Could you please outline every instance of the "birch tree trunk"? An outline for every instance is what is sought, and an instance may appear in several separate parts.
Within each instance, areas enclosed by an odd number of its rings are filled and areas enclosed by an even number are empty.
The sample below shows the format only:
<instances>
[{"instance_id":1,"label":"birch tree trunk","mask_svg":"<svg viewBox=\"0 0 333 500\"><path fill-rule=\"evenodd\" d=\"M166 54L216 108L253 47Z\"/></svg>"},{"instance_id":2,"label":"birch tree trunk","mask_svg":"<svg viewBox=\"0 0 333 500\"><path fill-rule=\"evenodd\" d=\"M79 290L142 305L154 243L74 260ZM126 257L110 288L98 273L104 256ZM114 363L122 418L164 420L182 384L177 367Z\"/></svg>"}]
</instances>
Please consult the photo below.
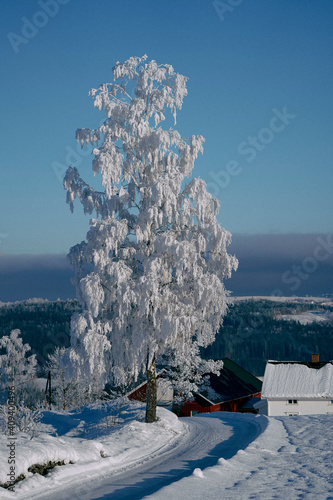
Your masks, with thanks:
<instances>
[{"instance_id":1,"label":"birch tree trunk","mask_svg":"<svg viewBox=\"0 0 333 500\"><path fill-rule=\"evenodd\" d=\"M152 423L156 421L157 397L157 393L156 370L156 365L155 354L149 367L149 353L147 356L147 391L146 410L145 423Z\"/></svg>"}]
</instances>

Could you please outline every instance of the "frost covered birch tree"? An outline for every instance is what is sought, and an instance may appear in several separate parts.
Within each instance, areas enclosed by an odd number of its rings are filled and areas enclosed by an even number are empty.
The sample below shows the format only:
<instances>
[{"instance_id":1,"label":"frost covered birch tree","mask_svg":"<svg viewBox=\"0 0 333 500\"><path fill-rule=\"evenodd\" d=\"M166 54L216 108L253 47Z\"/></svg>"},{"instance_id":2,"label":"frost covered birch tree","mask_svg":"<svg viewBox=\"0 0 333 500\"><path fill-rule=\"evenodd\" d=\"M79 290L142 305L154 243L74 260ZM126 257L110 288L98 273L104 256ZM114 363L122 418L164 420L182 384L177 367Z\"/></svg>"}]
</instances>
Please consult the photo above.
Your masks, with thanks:
<instances>
[{"instance_id":1,"label":"frost covered birch tree","mask_svg":"<svg viewBox=\"0 0 333 500\"><path fill-rule=\"evenodd\" d=\"M71 211L76 197L82 203L84 212L93 215L85 241L71 248L69 256L76 273L77 292L84 311L73 316L71 324L71 349L68 354L72 362L91 382L112 380L116 383L126 383L129 377L136 379L140 372L146 372L148 381L146 422L156 420L156 360L169 348L185 355L192 344L205 347L213 342L226 308L226 292L223 282L237 266L237 259L226 252L231 236L217 221L219 202L207 192L205 182L199 178L190 179L196 158L203 150L203 137L197 134L185 139L174 128L164 129L160 125L166 118L166 112L170 111L176 124L176 109L181 109L183 100L187 93L186 84L187 78L175 72L171 65L159 65L145 57L132 57L123 63L117 62L113 69L113 81L90 90L96 108L105 112L106 118L98 129L77 129L76 138L82 147L90 143L93 148L93 174L100 174L102 189L95 189L84 181L75 167L69 167L65 175L64 184Z\"/></svg>"},{"instance_id":2,"label":"frost covered birch tree","mask_svg":"<svg viewBox=\"0 0 333 500\"><path fill-rule=\"evenodd\" d=\"M0 340L0 351L6 351L0 355L0 390L7 399L8 387L15 387L15 403L18 405L27 404L31 406L35 403L34 398L37 392L35 386L37 360L35 354L27 356L27 354L31 349L30 344L23 344L19 328L11 331L10 336L3 336Z\"/></svg>"}]
</instances>

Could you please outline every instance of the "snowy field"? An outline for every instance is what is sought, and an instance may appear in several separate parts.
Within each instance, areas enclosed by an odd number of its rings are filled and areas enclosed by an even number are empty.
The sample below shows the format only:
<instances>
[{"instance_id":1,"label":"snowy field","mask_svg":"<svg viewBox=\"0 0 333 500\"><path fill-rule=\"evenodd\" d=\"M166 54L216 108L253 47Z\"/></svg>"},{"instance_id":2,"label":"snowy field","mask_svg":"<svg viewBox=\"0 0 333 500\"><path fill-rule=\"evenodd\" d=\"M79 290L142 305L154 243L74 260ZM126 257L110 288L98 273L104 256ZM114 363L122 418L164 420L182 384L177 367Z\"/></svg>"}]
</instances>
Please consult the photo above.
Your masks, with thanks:
<instances>
[{"instance_id":1,"label":"snowy field","mask_svg":"<svg viewBox=\"0 0 333 500\"><path fill-rule=\"evenodd\" d=\"M46 476L29 472L27 478L16 484L15 493L0 488L0 498L47 500L137 499L148 498L153 500L202 499L301 499L333 499L332 480L333 423L331 415L268 418L263 416L221 412L180 419L167 410L158 408L159 421L154 424L143 423L144 407L138 403L124 406L117 425L111 425L112 414L96 406L91 406L80 411L66 412L45 412L42 431L32 439L22 434L16 435L17 475L25 473L32 464L64 460L67 465L54 467ZM8 437L0 436L0 482L5 482L8 467L6 449Z\"/></svg>"},{"instance_id":2,"label":"snowy field","mask_svg":"<svg viewBox=\"0 0 333 500\"><path fill-rule=\"evenodd\" d=\"M235 302L241 302L251 300L269 300L275 302L281 302L305 304L315 304L327 306L333 306L333 298L309 296L305 297L291 296L293 297L273 296L237 296L233 297L229 297L228 301L232 303ZM52 303L48 299L38 298L29 299L11 302L0 302L0 307L23 304L31 304L29 305L44 303Z\"/></svg>"},{"instance_id":3,"label":"snowy field","mask_svg":"<svg viewBox=\"0 0 333 500\"><path fill-rule=\"evenodd\" d=\"M317 322L320 323L333 322L333 312L327 311L307 311L302 313L296 314L286 315L282 315L276 316L276 319L281 319L289 321L296 321L303 325L309 324Z\"/></svg>"},{"instance_id":4,"label":"snowy field","mask_svg":"<svg viewBox=\"0 0 333 500\"><path fill-rule=\"evenodd\" d=\"M331 298L313 297L284 297L262 296L256 296L252 297L248 296L242 297L233 297L229 299L231 303L235 303L250 300L269 300L275 302L298 304L306 304L313 305L317 304L318 306L333 307L333 301ZM288 321L296 321L303 325L314 323L333 322L333 312L320 310L318 311L310 310L304 312L286 315L277 315L275 319L280 319Z\"/></svg>"},{"instance_id":5,"label":"snowy field","mask_svg":"<svg viewBox=\"0 0 333 500\"><path fill-rule=\"evenodd\" d=\"M240 302L250 300L267 300L275 302L282 302L297 304L311 304L311 305L315 304L333 307L333 299L325 297L315 297L309 296L305 297L291 296L293 297L273 296L240 296L238 297L230 297L229 300L231 302Z\"/></svg>"}]
</instances>

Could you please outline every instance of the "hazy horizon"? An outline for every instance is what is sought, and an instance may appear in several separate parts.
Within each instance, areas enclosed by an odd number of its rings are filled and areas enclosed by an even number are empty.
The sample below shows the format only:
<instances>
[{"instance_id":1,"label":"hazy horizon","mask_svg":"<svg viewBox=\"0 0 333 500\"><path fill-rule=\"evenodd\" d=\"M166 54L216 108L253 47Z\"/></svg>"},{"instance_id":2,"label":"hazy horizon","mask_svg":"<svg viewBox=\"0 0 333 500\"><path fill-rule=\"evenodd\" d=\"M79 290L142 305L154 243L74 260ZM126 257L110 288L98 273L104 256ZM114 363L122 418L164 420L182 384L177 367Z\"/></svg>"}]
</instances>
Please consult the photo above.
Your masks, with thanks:
<instances>
[{"instance_id":1,"label":"hazy horizon","mask_svg":"<svg viewBox=\"0 0 333 500\"><path fill-rule=\"evenodd\" d=\"M233 296L268 296L272 295L291 296L295 295L304 296L318 296L333 294L333 238L331 234L315 234L301 235L297 234L275 235L239 235L235 234L228 249L229 253L236 255L239 261L239 268L233 274L231 279L225 280L225 286ZM73 273L68 260L65 254L17 255L2 255L0 257L0 302L23 300L35 297L46 298L50 300L75 298L76 292L71 280Z\"/></svg>"},{"instance_id":2,"label":"hazy horizon","mask_svg":"<svg viewBox=\"0 0 333 500\"><path fill-rule=\"evenodd\" d=\"M97 189L101 181L92 174L92 144L81 149L74 139L76 129L99 127L106 114L95 109L88 91L112 80L112 66L131 57L147 55L159 64L171 64L176 72L186 76L188 93L177 115L177 125L162 121L162 128L174 127L182 136L201 135L205 138L204 151L195 162L193 176L204 179L208 190L222 204L217 220L234 235L230 250L239 258L239 269L225 285L235 295L302 295L332 293L333 258L332 229L333 198L332 139L333 94L331 90L333 43L333 2L326 0L316 3L293 0L241 2L195 2L191 0L162 2L125 0L99 0L97 9L93 0L43 2L36 0L17 0L13 2L3 2L0 19L2 66L0 217L0 300L5 301L36 296L57 298L76 295L70 282L71 270L65 256L70 247L83 240L89 228L90 215L84 215L80 203L76 201L73 215L66 203L63 177L68 166L77 167L84 180Z\"/></svg>"}]
</instances>

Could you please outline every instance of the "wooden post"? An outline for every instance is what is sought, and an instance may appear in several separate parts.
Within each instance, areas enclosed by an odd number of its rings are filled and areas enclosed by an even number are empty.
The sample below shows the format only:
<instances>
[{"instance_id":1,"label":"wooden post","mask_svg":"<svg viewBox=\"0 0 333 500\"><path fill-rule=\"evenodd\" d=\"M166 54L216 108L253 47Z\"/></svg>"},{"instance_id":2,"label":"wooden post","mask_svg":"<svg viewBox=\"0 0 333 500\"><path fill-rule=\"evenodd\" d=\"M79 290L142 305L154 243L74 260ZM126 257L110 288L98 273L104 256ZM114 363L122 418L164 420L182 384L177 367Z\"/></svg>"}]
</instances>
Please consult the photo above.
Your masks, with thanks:
<instances>
[{"instance_id":1,"label":"wooden post","mask_svg":"<svg viewBox=\"0 0 333 500\"><path fill-rule=\"evenodd\" d=\"M49 371L49 376L48 374L49 380L49 410L51 410L51 371Z\"/></svg>"},{"instance_id":2,"label":"wooden post","mask_svg":"<svg viewBox=\"0 0 333 500\"><path fill-rule=\"evenodd\" d=\"M49 410L51 410L51 372L49 371L46 385L44 399L44 404L46 407L47 391L49 394Z\"/></svg>"},{"instance_id":3,"label":"wooden post","mask_svg":"<svg viewBox=\"0 0 333 500\"><path fill-rule=\"evenodd\" d=\"M154 423L157 419L156 415L157 403L157 393L156 370L156 363L155 354L149 367L149 349L147 355L147 362L146 366L147 376L147 393L146 406L146 410L145 423Z\"/></svg>"}]
</instances>

